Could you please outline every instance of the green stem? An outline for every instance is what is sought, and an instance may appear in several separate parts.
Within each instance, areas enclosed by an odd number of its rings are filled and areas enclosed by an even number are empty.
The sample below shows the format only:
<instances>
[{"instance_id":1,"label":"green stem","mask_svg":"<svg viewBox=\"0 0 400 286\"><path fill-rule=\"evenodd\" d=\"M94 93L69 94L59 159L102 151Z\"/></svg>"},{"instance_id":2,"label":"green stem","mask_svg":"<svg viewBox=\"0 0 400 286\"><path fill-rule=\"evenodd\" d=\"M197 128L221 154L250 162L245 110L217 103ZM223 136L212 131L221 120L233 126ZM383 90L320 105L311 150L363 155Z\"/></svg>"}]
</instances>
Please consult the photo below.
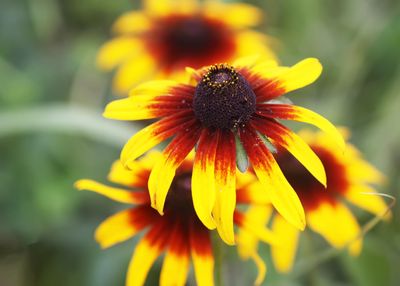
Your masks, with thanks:
<instances>
[{"instance_id":1,"label":"green stem","mask_svg":"<svg viewBox=\"0 0 400 286\"><path fill-rule=\"evenodd\" d=\"M83 108L84 107L65 105L50 105L48 106L36 107L32 108L2 112L0 115L0 138L10 136L29 133L46 132L69 133L83 135L95 140L109 144L112 146L121 147L138 129L135 125L109 120L102 118L99 112Z\"/></svg>"}]
</instances>

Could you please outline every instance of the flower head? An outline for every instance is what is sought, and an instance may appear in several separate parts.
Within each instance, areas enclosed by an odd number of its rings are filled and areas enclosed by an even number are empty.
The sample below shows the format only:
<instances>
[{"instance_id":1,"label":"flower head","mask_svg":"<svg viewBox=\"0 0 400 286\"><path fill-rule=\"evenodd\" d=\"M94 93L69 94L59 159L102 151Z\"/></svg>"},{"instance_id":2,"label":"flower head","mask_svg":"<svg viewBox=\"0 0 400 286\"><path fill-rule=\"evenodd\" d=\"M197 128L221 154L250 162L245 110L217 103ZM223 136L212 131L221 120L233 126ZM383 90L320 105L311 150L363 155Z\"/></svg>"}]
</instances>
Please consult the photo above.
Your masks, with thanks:
<instances>
[{"instance_id":1,"label":"flower head","mask_svg":"<svg viewBox=\"0 0 400 286\"><path fill-rule=\"evenodd\" d=\"M298 195L305 209L306 220L309 228L324 237L333 247L338 248L348 247L350 254L357 255L361 250L362 244L361 229L356 219L344 202L344 200L371 213L382 216L388 208L382 198L377 195L371 184L381 184L384 177L372 166L364 160L357 149L353 145L348 144L344 153L338 151L331 139L324 134L307 131L303 131L299 134L306 141L321 160L325 168L327 177L327 189L319 182L290 154L281 148L275 156L284 174ZM280 215L276 215L273 220L272 225L274 232L283 244L272 246L272 259L278 271L285 272L290 271L293 265L299 237L299 231L285 221ZM243 247L248 248L249 242ZM253 236L253 245L256 240ZM246 232L245 237L249 236Z\"/></svg>"},{"instance_id":2,"label":"flower head","mask_svg":"<svg viewBox=\"0 0 400 286\"><path fill-rule=\"evenodd\" d=\"M197 143L191 183L194 208L201 221L210 229L217 227L227 243L234 243L232 221L235 205L236 144L243 145L257 176L263 185L275 208L291 223L302 230L305 225L304 212L298 196L285 178L272 154L265 144L265 140L270 140L272 144L285 148L297 158L311 173L319 181L325 186L326 178L322 163L306 143L289 129L277 121L277 119L292 120L314 124L328 133L342 147L344 143L341 136L333 125L323 117L307 109L292 105L276 103L276 98L286 93L312 83L320 75L322 68L318 60L310 58L302 61L292 67L280 67L273 61L257 64L253 58L239 60L232 65L220 64L198 70L187 69L192 75L191 83L187 84L170 81L153 81L140 85L132 90L129 97L112 102L105 108L104 117L122 120L135 120L157 118L161 119L141 130L130 139L124 147L121 154L122 165L131 169L135 159L164 140L174 137L165 149L162 157L154 166L149 179L149 188L152 205L162 214L169 187L177 169Z\"/></svg>"},{"instance_id":3,"label":"flower head","mask_svg":"<svg viewBox=\"0 0 400 286\"><path fill-rule=\"evenodd\" d=\"M164 252L166 253L164 260L160 278L160 285L185 285L190 265L190 258L192 259L197 285L214 285L213 273L214 263L213 251L211 241L211 231L200 222L193 208L190 182L193 160L192 155L182 163L171 185L165 204L163 217L151 207L147 183L152 166L159 160L162 155L154 152L149 154L141 160L135 161L133 170L126 170L119 161L115 162L111 169L109 176L109 181L123 186L123 188L107 186L94 181L85 179L76 182L76 187L81 190L85 189L96 192L118 202L135 205L108 218L96 229L95 238L102 248L107 248L130 238L144 231L144 236L136 246L130 263L126 280L128 286L143 285L147 275L155 260ZM259 194L261 188L257 180L250 174L242 174L238 179L237 183L239 196L238 204L267 203ZM271 232L262 225L258 224L254 215L248 215L236 209L234 222L239 229L243 229L265 242L275 242ZM254 258L261 269L265 268L255 252L248 254Z\"/></svg>"},{"instance_id":4,"label":"flower head","mask_svg":"<svg viewBox=\"0 0 400 286\"><path fill-rule=\"evenodd\" d=\"M114 29L116 37L103 45L98 54L98 65L102 68L108 70L119 66L114 79L114 87L117 92L126 93L134 84L152 78L180 78L184 75L183 71L186 66L191 66L197 68L219 62L231 61L232 59L250 54L258 54L266 58L275 58L268 46L268 39L263 34L247 29L256 25L261 21L261 13L257 8L247 4L239 3L225 4L219 1L206 1L200 4L197 0L145 0L145 10L128 12L120 17L114 24Z\"/></svg>"}]
</instances>

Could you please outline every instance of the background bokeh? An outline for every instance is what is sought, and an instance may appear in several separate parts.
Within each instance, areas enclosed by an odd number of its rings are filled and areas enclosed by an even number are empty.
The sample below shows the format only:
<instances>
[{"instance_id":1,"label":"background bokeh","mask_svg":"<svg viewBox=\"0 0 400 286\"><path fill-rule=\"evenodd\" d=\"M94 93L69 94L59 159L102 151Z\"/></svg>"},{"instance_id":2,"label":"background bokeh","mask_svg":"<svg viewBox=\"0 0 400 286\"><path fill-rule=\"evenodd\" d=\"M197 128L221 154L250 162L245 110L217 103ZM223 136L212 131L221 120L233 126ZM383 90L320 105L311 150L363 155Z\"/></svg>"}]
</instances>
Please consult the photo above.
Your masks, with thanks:
<instances>
[{"instance_id":1,"label":"background bokeh","mask_svg":"<svg viewBox=\"0 0 400 286\"><path fill-rule=\"evenodd\" d=\"M123 285L127 264L135 242L131 241L102 252L91 236L99 221L122 207L99 196L75 191L72 185L76 179L87 177L103 181L111 162L118 157L121 145L137 127L101 118L102 107L111 99L110 82L111 75L99 72L94 65L96 50L110 36L109 29L113 21L123 12L140 6L139 1L117 0L110 1L96 0L1 0L0 5L0 286L61 286L92 285L100 286ZM295 103L312 109L324 115L338 125L348 125L353 131L352 141L364 152L365 157L388 176L388 183L380 191L398 196L400 188L400 2L396 0L284 0L250 1L265 10L266 18L260 30L276 38L275 46L283 63L290 65L305 57L318 57L324 65L324 73L317 83L292 94L291 98ZM364 251L359 258L351 258L344 252L330 252L322 239L309 232L302 237L302 245L296 268L292 274L286 276L275 274L271 262L265 285L400 285L400 207L393 208L394 216L391 222L378 224L366 237ZM234 248L225 248L221 254L225 259L222 274L225 285L251 285L256 273L252 263L239 261ZM156 265L150 274L148 285L156 284L159 270ZM360 220L365 223L372 217L360 212ZM262 255L268 259L268 247L261 248Z\"/></svg>"}]
</instances>

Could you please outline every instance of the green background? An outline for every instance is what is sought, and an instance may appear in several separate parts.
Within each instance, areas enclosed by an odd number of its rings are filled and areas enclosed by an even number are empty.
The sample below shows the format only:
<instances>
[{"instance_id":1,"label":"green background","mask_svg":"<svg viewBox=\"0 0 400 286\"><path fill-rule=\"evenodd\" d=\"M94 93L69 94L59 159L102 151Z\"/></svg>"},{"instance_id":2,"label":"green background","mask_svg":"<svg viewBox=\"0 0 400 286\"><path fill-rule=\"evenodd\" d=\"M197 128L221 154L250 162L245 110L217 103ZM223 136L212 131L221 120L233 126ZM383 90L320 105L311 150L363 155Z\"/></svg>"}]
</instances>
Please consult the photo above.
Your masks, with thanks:
<instances>
[{"instance_id":1,"label":"green background","mask_svg":"<svg viewBox=\"0 0 400 286\"><path fill-rule=\"evenodd\" d=\"M2 0L0 4L0 286L12 286L123 285L126 270L135 239L102 252L91 236L95 228L105 217L124 207L90 193L79 193L71 187L75 180L85 177L103 181L112 161L118 157L122 144L139 126L101 119L102 109L111 96L110 81L111 75L98 71L94 65L96 49L110 37L109 29L112 23L122 12L139 7L139 3L126 0ZM338 125L346 125L353 130L352 142L356 144L370 161L389 177L388 184L378 190L397 196L399 192L400 140L400 2L395 0L262 0L252 2L265 10L266 18L260 30L276 38L275 47L284 65L289 65L310 56L319 58L324 66L323 76L314 84L290 95L290 99L296 104L310 108L325 116ZM364 250L359 258L351 258L344 252L332 253L321 238L309 232L302 236L302 243L295 271L287 276L275 274L271 262L265 285L400 285L400 234L399 207L395 206L393 221L378 224L366 237ZM221 252L223 260L222 279L225 285L251 285L256 273L252 263L239 260L234 248L226 247ZM160 263L150 273L148 285L157 284ZM372 216L359 212L360 221L365 224ZM262 247L261 253L268 261L268 247ZM193 286L193 276L188 283Z\"/></svg>"}]
</instances>

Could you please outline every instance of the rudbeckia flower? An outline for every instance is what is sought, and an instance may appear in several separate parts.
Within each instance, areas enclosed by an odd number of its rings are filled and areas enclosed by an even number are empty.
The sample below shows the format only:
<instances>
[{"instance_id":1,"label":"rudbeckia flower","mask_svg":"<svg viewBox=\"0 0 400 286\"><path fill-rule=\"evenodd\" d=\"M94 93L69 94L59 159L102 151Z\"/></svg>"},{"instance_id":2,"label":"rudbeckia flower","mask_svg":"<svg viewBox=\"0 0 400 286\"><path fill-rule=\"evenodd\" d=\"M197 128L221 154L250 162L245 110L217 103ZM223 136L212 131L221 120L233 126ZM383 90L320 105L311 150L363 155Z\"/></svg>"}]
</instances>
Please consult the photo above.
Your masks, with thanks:
<instances>
[{"instance_id":1,"label":"rudbeckia flower","mask_svg":"<svg viewBox=\"0 0 400 286\"><path fill-rule=\"evenodd\" d=\"M146 80L153 79L180 78L185 75L184 69L187 65L198 68L218 62L227 62L239 57L255 54L268 58L275 58L269 47L269 41L267 37L260 33L250 30L249 27L257 25L261 21L262 15L260 10L250 5L242 3L223 3L219 1L205 1L200 4L197 0L144 0L144 11L131 11L121 16L115 23L113 27L116 36L101 47L97 57L98 66L106 71L118 67L113 82L114 88L117 92L125 94L133 85Z\"/></svg>"},{"instance_id":2,"label":"rudbeckia flower","mask_svg":"<svg viewBox=\"0 0 400 286\"><path fill-rule=\"evenodd\" d=\"M132 170L126 170L119 161L114 163L109 174L109 180L124 187L112 187L87 179L77 181L75 185L79 190L88 190L98 193L115 201L128 204L132 206L113 215L100 224L95 233L95 238L102 248L107 248L127 240L142 232L143 236L136 246L130 262L126 279L126 286L143 285L150 269L157 258L165 251L165 255L160 277L160 285L185 285L190 265L190 257L192 261L197 285L209 286L213 285L214 260L211 239L211 231L202 224L195 213L192 202L191 188L190 184L193 160L191 156L182 163L173 181L166 201L164 215L162 216L151 206L147 183L152 166L159 160L162 155L154 152L139 160L134 163ZM239 229L243 229L265 242L270 243L274 242L271 231L258 223L258 219L252 215L247 215L239 210L235 210L235 224ZM250 203L267 204L260 200L259 193L261 189L257 180L250 174L242 174L237 180L238 192L243 196L243 201L238 200L238 204L246 204ZM265 267L256 253L250 254L261 270ZM258 282L262 280L264 272L259 274Z\"/></svg>"},{"instance_id":3,"label":"rudbeckia flower","mask_svg":"<svg viewBox=\"0 0 400 286\"><path fill-rule=\"evenodd\" d=\"M350 254L355 255L359 254L362 248L361 229L355 217L348 207L347 202L378 216L383 216L388 208L381 196L377 195L373 185L382 183L384 179L383 175L363 159L359 151L353 145L348 144L344 153L338 151L334 142L329 137L319 132L303 131L299 134L311 147L321 160L325 168L327 179L327 189L319 182L290 154L282 149L276 154L276 158L284 174L298 195L305 209L307 224L311 230L319 234L332 246L339 249L347 247ZM271 245L272 259L277 270L281 272L287 272L291 270L294 262L299 239L299 231L285 221L279 214L273 218L272 225L274 233L282 243L278 245ZM247 239L243 248L251 252L253 248L249 248L250 240L254 249L257 238L248 239L251 234L245 233L243 239ZM264 217L268 220L271 212L267 212ZM390 218L389 212L384 218Z\"/></svg>"},{"instance_id":4,"label":"rudbeckia flower","mask_svg":"<svg viewBox=\"0 0 400 286\"><path fill-rule=\"evenodd\" d=\"M276 103L276 98L291 91L305 86L315 81L321 73L322 68L318 60L311 58L302 61L291 67L280 67L273 61L256 64L253 57L236 61L233 65L220 64L197 70L188 69L192 76L192 81L188 84L171 81L151 81L138 86L131 91L129 97L111 102L106 106L104 117L122 120L134 120L160 118L160 120L148 126L137 133L125 144L121 154L122 164L128 168L132 168L136 159L148 150L170 137L174 137L164 150L162 158L155 164L149 179L149 187L152 206L162 214L169 187L177 169L192 149L197 144L192 177L192 192L194 207L201 221L210 229L217 227L223 231L225 242L234 243L232 220L235 204L236 145L243 145L257 176L263 185L274 206L287 220L298 228L303 229L305 225L304 211L296 193L285 178L272 154L265 143L265 139L290 151L324 186L326 181L323 165L315 154L305 142L276 119L300 121L313 124L327 132L342 147L344 143L341 135L331 123L321 116L307 109L293 105Z\"/></svg>"}]
</instances>

